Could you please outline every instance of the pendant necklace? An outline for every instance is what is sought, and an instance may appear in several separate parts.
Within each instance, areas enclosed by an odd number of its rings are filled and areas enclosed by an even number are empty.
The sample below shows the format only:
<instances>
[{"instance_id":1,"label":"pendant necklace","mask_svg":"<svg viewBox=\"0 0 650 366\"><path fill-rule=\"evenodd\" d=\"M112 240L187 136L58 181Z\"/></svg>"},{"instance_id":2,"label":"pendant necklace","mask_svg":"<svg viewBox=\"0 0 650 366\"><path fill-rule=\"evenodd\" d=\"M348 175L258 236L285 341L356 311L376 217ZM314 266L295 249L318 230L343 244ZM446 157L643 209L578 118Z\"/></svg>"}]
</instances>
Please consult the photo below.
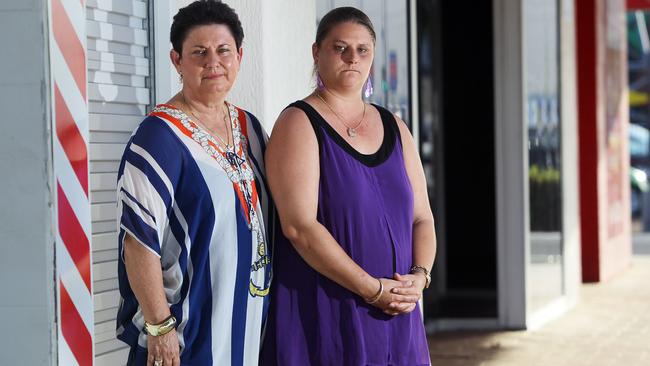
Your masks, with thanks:
<instances>
[{"instance_id":1,"label":"pendant necklace","mask_svg":"<svg viewBox=\"0 0 650 366\"><path fill-rule=\"evenodd\" d=\"M354 127L349 127L344 120L325 100L320 94L319 92L316 92L316 95L329 109L340 121L346 128L346 131L349 137L353 138L357 136L357 130L360 126L365 118L366 110L366 102L363 103L363 113L361 118Z\"/></svg>"},{"instance_id":2,"label":"pendant necklace","mask_svg":"<svg viewBox=\"0 0 650 366\"><path fill-rule=\"evenodd\" d=\"M183 99L183 103L188 107L190 113L198 123L212 135L216 137L223 146L226 151L232 151L234 148L234 140L232 145L228 143L230 139L228 132L228 121L226 118L226 114L231 119L229 111L224 112L223 116L223 120L226 130L227 138L227 142L217 133L211 129L199 119L196 115L193 110L187 102L183 94L181 93Z\"/></svg>"}]
</instances>

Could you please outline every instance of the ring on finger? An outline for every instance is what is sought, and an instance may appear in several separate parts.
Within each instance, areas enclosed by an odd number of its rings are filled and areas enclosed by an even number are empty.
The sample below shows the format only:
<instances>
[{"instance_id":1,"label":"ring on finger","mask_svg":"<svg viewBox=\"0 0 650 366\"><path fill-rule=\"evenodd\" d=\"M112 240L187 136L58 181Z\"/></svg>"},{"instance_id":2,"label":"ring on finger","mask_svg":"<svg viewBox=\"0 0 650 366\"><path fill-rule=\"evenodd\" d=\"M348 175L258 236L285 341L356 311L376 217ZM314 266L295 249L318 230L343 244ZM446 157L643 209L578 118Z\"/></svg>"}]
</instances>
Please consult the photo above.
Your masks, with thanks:
<instances>
[{"instance_id":1,"label":"ring on finger","mask_svg":"<svg viewBox=\"0 0 650 366\"><path fill-rule=\"evenodd\" d=\"M163 360L159 359L155 359L153 363L153 366L163 366Z\"/></svg>"}]
</instances>

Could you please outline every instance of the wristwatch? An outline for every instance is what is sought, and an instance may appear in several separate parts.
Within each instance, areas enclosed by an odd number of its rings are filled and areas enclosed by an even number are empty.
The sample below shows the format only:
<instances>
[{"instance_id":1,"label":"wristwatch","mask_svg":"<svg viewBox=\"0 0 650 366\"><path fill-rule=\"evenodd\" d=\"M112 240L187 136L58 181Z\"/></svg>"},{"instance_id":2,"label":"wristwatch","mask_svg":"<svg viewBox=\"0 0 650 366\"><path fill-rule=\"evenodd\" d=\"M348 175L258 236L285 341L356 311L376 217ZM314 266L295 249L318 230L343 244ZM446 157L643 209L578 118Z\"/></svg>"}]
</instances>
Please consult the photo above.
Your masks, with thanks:
<instances>
[{"instance_id":1,"label":"wristwatch","mask_svg":"<svg viewBox=\"0 0 650 366\"><path fill-rule=\"evenodd\" d=\"M410 268L409 273L412 274L419 272L423 273L425 277L426 282L425 283L425 289L428 288L431 282L431 276L429 272L425 267L417 265L414 265Z\"/></svg>"},{"instance_id":2,"label":"wristwatch","mask_svg":"<svg viewBox=\"0 0 650 366\"><path fill-rule=\"evenodd\" d=\"M172 315L171 315L158 324L151 324L145 321L144 325L144 329L148 335L155 336L160 336L164 335L168 333L175 328L176 324L176 318Z\"/></svg>"}]
</instances>

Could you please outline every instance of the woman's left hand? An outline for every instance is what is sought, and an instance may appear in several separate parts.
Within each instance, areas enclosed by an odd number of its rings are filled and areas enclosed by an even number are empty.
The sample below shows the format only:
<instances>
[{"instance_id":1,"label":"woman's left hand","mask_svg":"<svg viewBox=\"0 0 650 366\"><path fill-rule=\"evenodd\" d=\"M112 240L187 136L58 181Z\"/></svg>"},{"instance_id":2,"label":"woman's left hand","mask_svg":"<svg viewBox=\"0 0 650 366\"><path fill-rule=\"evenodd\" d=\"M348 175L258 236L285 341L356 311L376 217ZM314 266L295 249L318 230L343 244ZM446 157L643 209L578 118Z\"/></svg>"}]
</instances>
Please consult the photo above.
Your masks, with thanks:
<instances>
[{"instance_id":1,"label":"woman's left hand","mask_svg":"<svg viewBox=\"0 0 650 366\"><path fill-rule=\"evenodd\" d=\"M415 309L417 302L421 297L426 281L425 277L421 273L399 275L399 273L395 273L393 279L406 283L409 280L413 285L406 287L395 287L390 291L395 294L414 296L417 300L413 302L395 302L390 304L390 308L384 311L387 315L396 315L409 313Z\"/></svg>"}]
</instances>

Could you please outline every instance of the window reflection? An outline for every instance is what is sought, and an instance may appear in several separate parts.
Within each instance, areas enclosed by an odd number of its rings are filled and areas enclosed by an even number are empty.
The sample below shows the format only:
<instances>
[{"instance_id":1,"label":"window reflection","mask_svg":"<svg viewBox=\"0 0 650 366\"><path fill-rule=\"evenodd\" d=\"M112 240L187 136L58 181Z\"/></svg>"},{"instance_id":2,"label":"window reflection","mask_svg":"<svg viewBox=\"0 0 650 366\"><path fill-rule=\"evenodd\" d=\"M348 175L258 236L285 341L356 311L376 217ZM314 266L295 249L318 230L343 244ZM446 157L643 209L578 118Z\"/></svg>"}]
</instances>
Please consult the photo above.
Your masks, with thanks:
<instances>
[{"instance_id":1,"label":"window reflection","mask_svg":"<svg viewBox=\"0 0 650 366\"><path fill-rule=\"evenodd\" d=\"M529 269L531 310L538 310L563 294L562 237L561 141L559 73L558 14L557 2L545 0L524 0L524 43L526 79L526 100L528 128L530 222L530 262Z\"/></svg>"},{"instance_id":2,"label":"window reflection","mask_svg":"<svg viewBox=\"0 0 650 366\"><path fill-rule=\"evenodd\" d=\"M650 58L650 11L635 10L627 13L627 46L629 93L629 112L630 124L628 128L629 139L630 169L629 179L630 183L632 227L635 237L635 242L646 243L650 242L650 217L650 186L647 181L650 173Z\"/></svg>"}]
</instances>

